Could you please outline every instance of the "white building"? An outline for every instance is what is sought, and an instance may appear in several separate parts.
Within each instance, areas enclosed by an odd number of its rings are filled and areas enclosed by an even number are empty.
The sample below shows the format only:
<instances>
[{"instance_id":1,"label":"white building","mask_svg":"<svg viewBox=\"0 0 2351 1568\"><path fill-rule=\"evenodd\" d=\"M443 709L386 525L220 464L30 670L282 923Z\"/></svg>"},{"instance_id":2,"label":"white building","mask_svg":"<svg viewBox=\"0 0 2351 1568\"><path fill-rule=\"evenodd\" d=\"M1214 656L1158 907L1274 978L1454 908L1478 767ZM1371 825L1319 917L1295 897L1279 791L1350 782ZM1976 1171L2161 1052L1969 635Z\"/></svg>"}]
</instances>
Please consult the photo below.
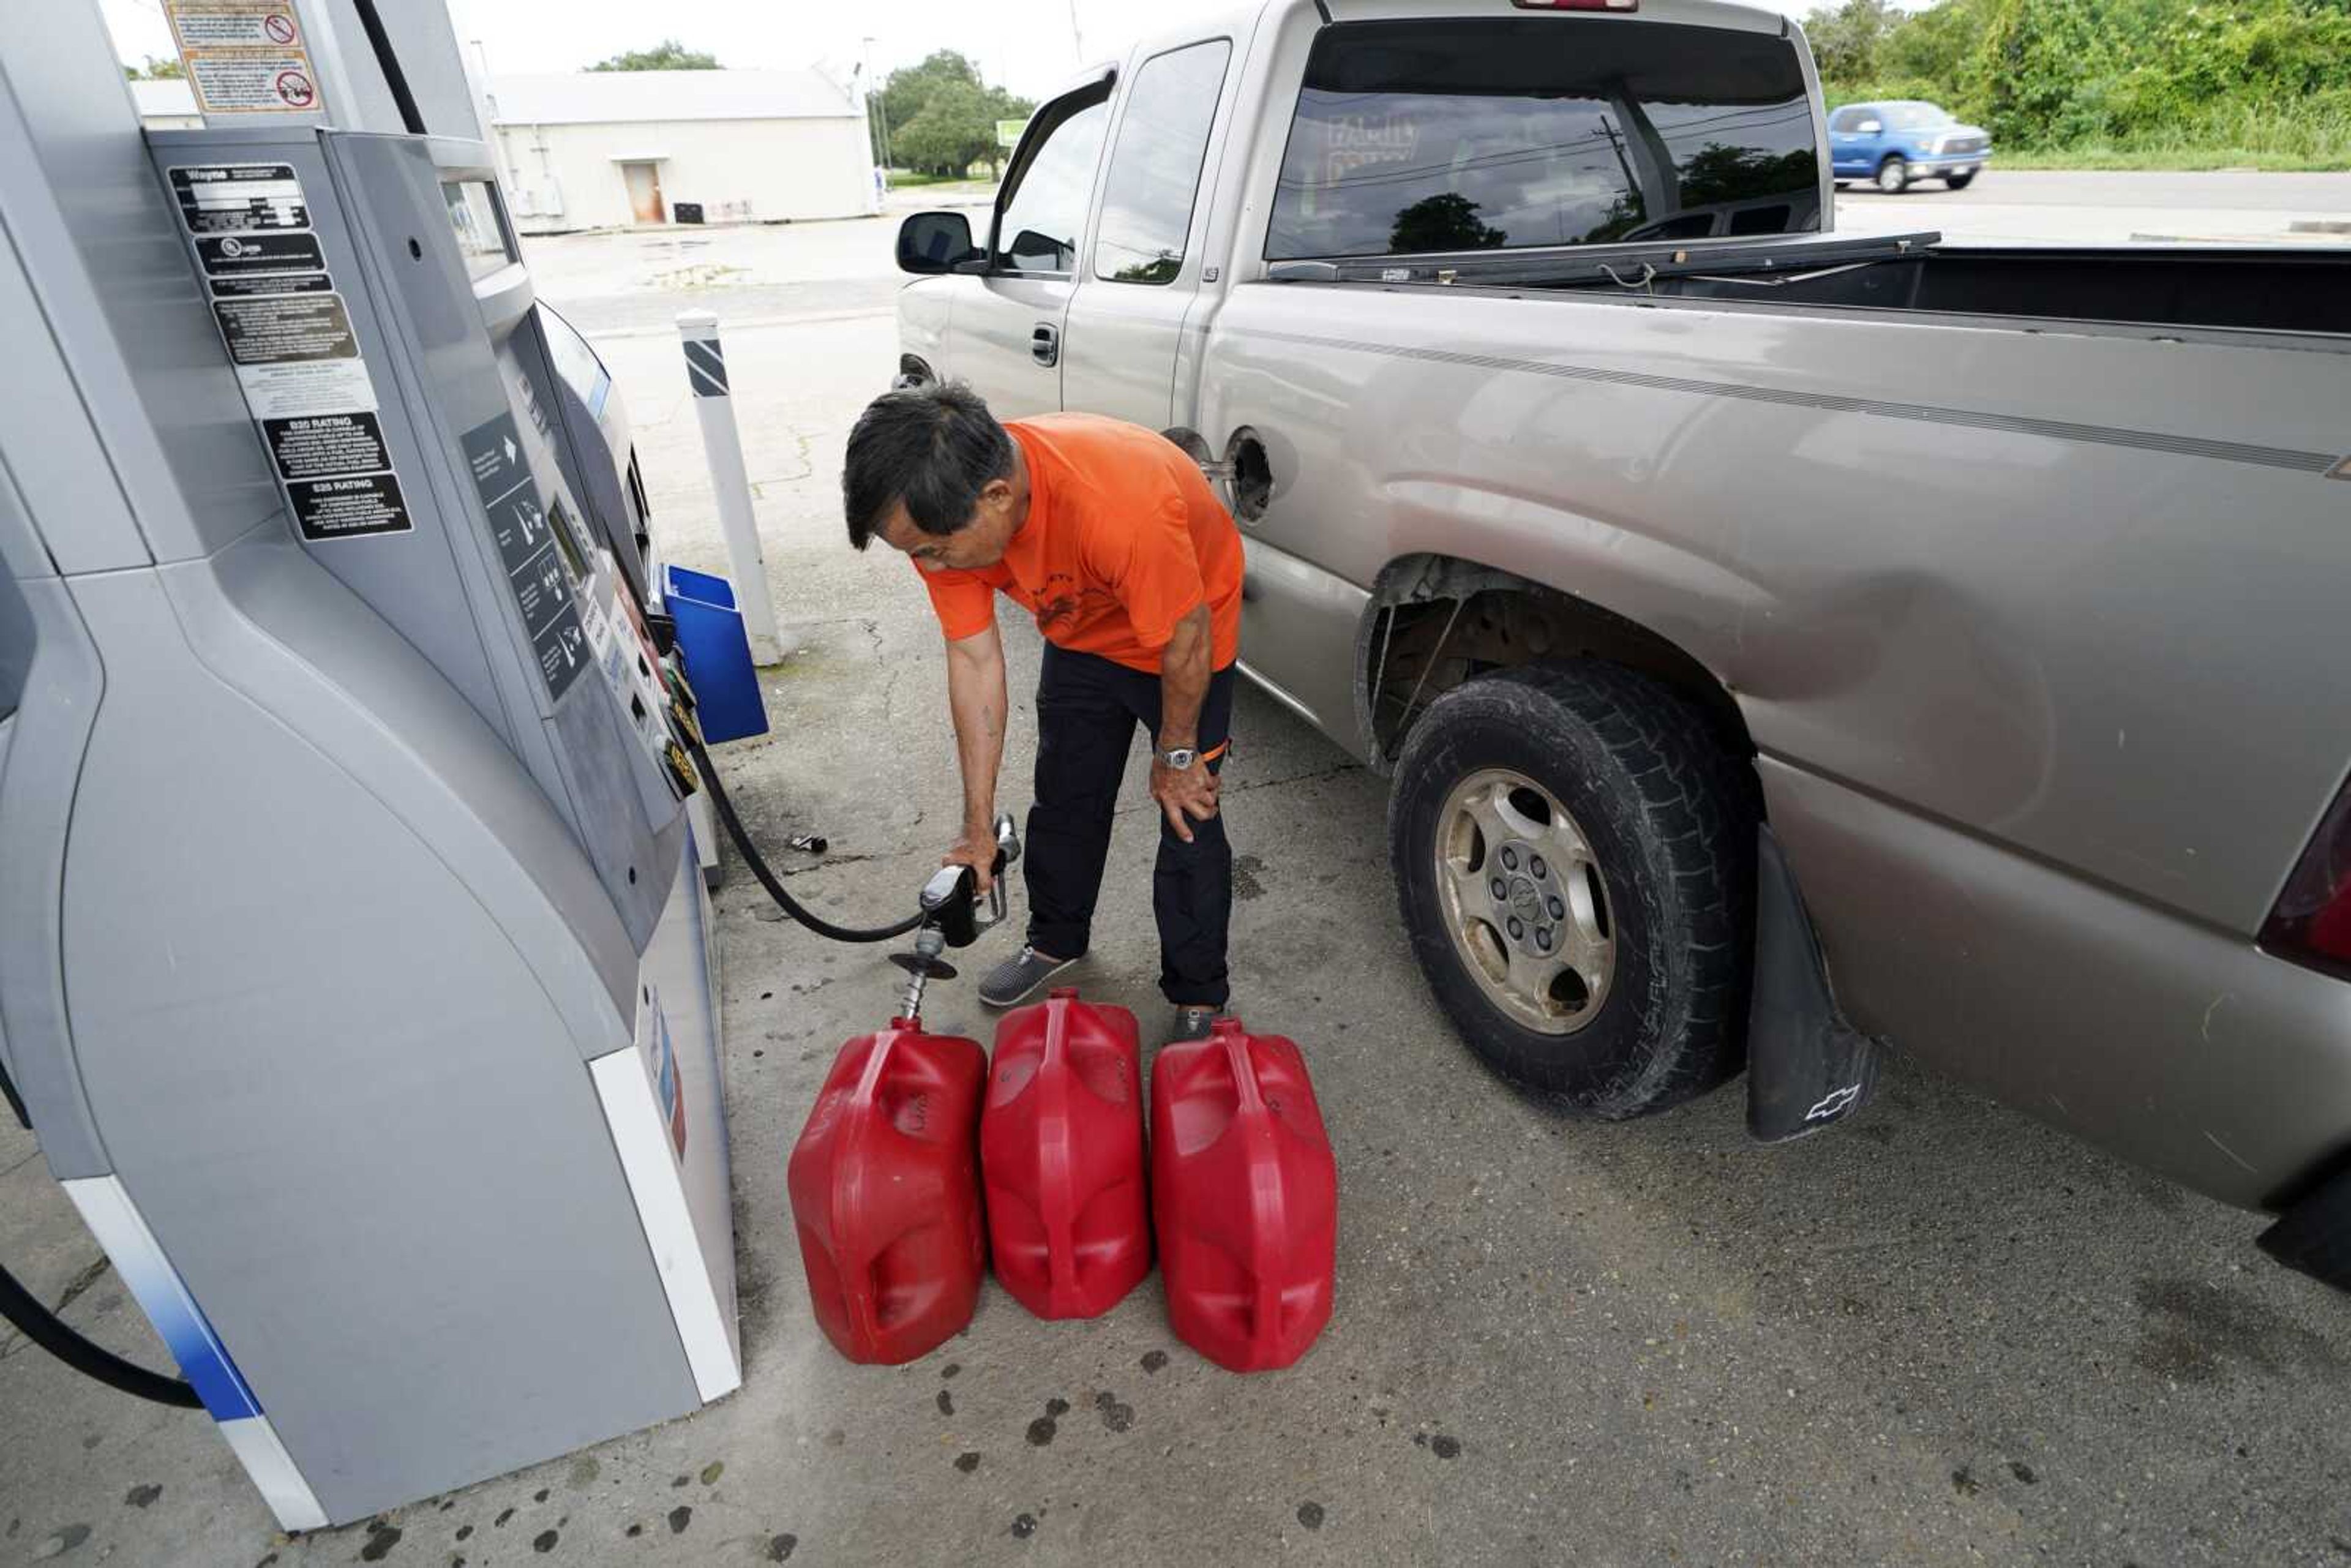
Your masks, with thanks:
<instances>
[{"instance_id":1,"label":"white building","mask_svg":"<svg viewBox=\"0 0 2351 1568\"><path fill-rule=\"evenodd\" d=\"M197 108L191 84L183 78L136 79L128 83L143 129L153 130L203 129L204 121Z\"/></svg>"},{"instance_id":2,"label":"white building","mask_svg":"<svg viewBox=\"0 0 2351 1568\"><path fill-rule=\"evenodd\" d=\"M728 70L498 75L489 82L488 102L515 226L527 233L667 223L796 220L862 215L878 210L864 114L855 93L820 70Z\"/></svg>"}]
</instances>

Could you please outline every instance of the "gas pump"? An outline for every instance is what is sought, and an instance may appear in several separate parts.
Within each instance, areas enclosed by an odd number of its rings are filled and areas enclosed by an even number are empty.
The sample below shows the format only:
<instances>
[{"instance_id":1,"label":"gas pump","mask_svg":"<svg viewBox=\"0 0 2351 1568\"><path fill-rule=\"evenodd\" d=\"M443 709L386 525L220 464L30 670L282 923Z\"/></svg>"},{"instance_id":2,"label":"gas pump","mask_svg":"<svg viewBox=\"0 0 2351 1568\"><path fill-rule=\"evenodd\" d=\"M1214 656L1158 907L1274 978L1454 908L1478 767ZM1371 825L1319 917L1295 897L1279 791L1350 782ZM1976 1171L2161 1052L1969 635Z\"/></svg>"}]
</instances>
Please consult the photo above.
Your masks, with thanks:
<instances>
[{"instance_id":1,"label":"gas pump","mask_svg":"<svg viewBox=\"0 0 2351 1568\"><path fill-rule=\"evenodd\" d=\"M532 295L448 20L437 6L286 0L252 48L188 49L207 128L141 134L93 4L0 35L0 333L12 350L0 408L0 1083L183 1374L139 1392L201 1402L287 1530L350 1521L692 1411L740 1384L716 945L686 804L701 783L648 600L642 486Z\"/></svg>"}]
</instances>

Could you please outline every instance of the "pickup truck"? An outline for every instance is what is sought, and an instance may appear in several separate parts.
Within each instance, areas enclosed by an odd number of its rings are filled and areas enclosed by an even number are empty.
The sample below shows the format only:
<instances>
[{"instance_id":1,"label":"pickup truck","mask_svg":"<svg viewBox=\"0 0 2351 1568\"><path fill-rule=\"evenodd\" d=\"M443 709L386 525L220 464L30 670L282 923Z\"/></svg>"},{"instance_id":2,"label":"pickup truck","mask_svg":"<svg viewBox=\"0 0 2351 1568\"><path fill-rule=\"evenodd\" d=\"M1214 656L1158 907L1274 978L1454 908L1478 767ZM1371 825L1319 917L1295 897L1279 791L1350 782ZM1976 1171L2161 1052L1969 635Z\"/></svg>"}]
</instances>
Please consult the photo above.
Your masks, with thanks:
<instances>
[{"instance_id":1,"label":"pickup truck","mask_svg":"<svg viewBox=\"0 0 2351 1568\"><path fill-rule=\"evenodd\" d=\"M1933 236L1839 236L1820 88L1802 30L1779 14L1702 0L1273 0L1141 46L1045 102L1018 145L983 235L958 213L910 217L899 235L901 378L965 380L1001 415L1092 410L1168 430L1225 483L1246 540L1244 673L1393 783L1388 837L1404 922L1433 993L1470 1048L1506 1077L1589 1115L1621 1118L1668 1106L1748 1070L1750 1127L1774 1140L1823 1127L1865 1100L1881 1047L1897 1048L2105 1148L2234 1205L2280 1213L2262 1245L2320 1277L2351 1281L2351 267L2340 255L2177 249L1949 249Z\"/></svg>"}]
</instances>

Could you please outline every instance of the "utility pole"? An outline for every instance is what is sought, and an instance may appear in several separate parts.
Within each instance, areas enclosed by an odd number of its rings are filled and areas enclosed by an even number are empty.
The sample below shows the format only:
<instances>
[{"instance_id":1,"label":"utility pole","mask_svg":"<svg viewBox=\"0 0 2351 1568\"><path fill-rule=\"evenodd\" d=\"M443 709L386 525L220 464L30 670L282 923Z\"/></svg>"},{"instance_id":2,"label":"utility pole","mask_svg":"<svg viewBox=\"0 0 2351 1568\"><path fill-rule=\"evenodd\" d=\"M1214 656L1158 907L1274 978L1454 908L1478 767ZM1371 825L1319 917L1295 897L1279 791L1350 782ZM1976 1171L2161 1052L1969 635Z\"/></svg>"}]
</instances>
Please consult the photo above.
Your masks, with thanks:
<instances>
[{"instance_id":1,"label":"utility pole","mask_svg":"<svg viewBox=\"0 0 2351 1568\"><path fill-rule=\"evenodd\" d=\"M886 112L878 86L871 69L871 47L876 40L869 36L861 40L864 54L864 84L868 98L869 110L878 131L882 166L886 170L893 166Z\"/></svg>"},{"instance_id":2,"label":"utility pole","mask_svg":"<svg viewBox=\"0 0 2351 1568\"><path fill-rule=\"evenodd\" d=\"M1071 25L1078 66L1081 68L1087 64L1083 46L1078 11L1078 0L1069 0Z\"/></svg>"}]
</instances>

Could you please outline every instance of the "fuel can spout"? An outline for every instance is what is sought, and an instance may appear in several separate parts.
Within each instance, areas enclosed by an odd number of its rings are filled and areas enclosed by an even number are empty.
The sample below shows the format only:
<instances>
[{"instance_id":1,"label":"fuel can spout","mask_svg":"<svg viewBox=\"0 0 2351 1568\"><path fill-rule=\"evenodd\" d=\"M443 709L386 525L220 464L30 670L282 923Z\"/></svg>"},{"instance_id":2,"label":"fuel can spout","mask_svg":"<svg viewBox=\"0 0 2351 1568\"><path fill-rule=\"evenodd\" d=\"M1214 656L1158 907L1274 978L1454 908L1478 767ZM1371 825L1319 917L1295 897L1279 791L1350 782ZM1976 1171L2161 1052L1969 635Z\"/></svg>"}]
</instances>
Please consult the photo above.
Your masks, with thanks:
<instances>
[{"instance_id":1,"label":"fuel can spout","mask_svg":"<svg viewBox=\"0 0 2351 1568\"><path fill-rule=\"evenodd\" d=\"M997 852L992 863L992 886L984 902L977 894L974 871L968 865L945 865L927 881L919 896L920 917L912 951L891 956L891 961L910 974L899 1010L900 1017L916 1020L929 980L956 978L959 971L943 956L946 948L969 946L982 933L1001 923L1008 915L1008 898L1004 878L1007 869L1019 858L1020 846L1012 817L1008 813L998 816L995 824Z\"/></svg>"}]
</instances>

